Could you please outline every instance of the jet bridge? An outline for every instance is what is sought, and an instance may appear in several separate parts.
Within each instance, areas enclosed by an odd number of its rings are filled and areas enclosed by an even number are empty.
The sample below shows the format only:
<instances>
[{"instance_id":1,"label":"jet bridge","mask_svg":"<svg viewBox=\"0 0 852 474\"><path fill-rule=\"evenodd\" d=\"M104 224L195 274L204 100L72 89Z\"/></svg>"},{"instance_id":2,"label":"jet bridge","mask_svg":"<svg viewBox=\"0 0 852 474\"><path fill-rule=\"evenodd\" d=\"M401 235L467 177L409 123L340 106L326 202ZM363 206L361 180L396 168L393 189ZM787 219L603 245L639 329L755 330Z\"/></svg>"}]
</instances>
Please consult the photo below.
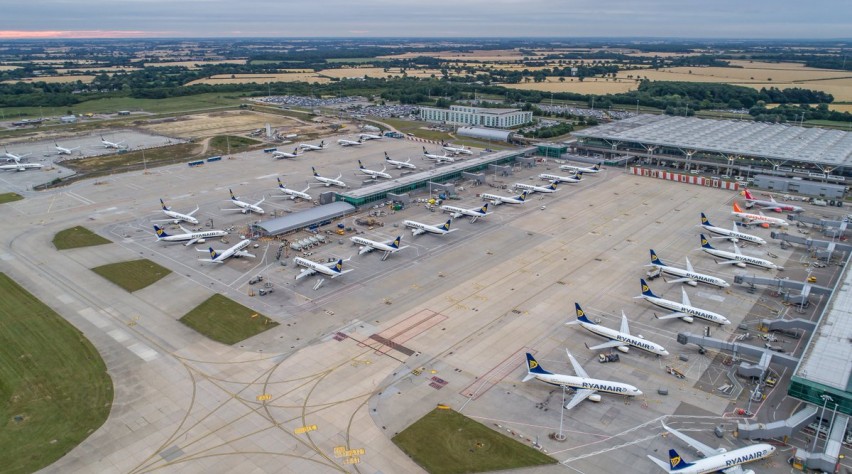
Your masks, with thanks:
<instances>
[{"instance_id":1,"label":"jet bridge","mask_svg":"<svg viewBox=\"0 0 852 474\"><path fill-rule=\"evenodd\" d=\"M818 446L814 452L810 452L803 448L797 448L794 458L794 462L802 465L810 470L814 470L824 472L835 472L840 458L840 452L849 421L849 417L845 415L835 413L829 426L830 431L826 437L824 447L821 453ZM817 439L815 445L819 445L821 440ZM818 438L818 433L813 434ZM812 410L817 411L816 406ZM823 427L820 423L819 428Z\"/></svg>"},{"instance_id":2,"label":"jet bridge","mask_svg":"<svg viewBox=\"0 0 852 474\"><path fill-rule=\"evenodd\" d=\"M806 287L810 287L809 294L828 296L832 294L832 289L826 287L808 283L786 279L774 278L767 278L749 275L736 275L734 279L735 283L748 286L761 285L773 288L777 288L780 293L780 289L791 289L803 292Z\"/></svg>"},{"instance_id":3,"label":"jet bridge","mask_svg":"<svg viewBox=\"0 0 852 474\"><path fill-rule=\"evenodd\" d=\"M774 239L782 240L782 242L787 242L801 244L805 246L808 250L814 250L818 258L830 260L834 251L840 251L847 254L852 250L852 244L840 242L815 239L806 238L785 233L773 232L769 235Z\"/></svg>"},{"instance_id":4,"label":"jet bridge","mask_svg":"<svg viewBox=\"0 0 852 474\"><path fill-rule=\"evenodd\" d=\"M694 335L689 332L682 332L677 335L677 342L684 345L689 344L695 344L703 348L712 348L729 352L736 356L744 355L752 359L760 360L766 355L771 355L771 361L783 367L793 370L797 367L800 358L784 354L775 352L765 348L731 342L701 335ZM746 369L750 369L757 366L747 363Z\"/></svg>"},{"instance_id":5,"label":"jet bridge","mask_svg":"<svg viewBox=\"0 0 852 474\"><path fill-rule=\"evenodd\" d=\"M738 434L738 438L751 440L762 439L774 439L789 436L799 431L806 426L816 418L819 409L813 405L807 404L805 408L794 414L785 420L780 420L768 423L738 423L737 428Z\"/></svg>"},{"instance_id":6,"label":"jet bridge","mask_svg":"<svg viewBox=\"0 0 852 474\"><path fill-rule=\"evenodd\" d=\"M787 216L789 220L826 228L842 229L844 232L847 228L847 221L841 221L818 218L806 215L795 214L791 214Z\"/></svg>"}]
</instances>

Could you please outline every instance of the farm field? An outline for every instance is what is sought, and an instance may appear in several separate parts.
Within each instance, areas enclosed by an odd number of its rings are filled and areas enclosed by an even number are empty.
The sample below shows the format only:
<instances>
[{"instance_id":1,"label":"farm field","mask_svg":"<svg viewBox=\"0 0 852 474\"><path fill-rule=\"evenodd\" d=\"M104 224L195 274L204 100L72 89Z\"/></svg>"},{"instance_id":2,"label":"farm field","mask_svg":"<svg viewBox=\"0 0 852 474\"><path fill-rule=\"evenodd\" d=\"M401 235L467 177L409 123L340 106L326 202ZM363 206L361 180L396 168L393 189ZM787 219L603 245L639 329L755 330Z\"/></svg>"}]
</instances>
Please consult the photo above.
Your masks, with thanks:
<instances>
[{"instance_id":1,"label":"farm field","mask_svg":"<svg viewBox=\"0 0 852 474\"><path fill-rule=\"evenodd\" d=\"M9 80L3 81L3 83L10 84L14 84L20 82L34 82L57 83L68 83L80 81L84 83L89 83L93 81L95 77L94 75L75 75L73 76L44 76L23 78L18 80Z\"/></svg>"},{"instance_id":2,"label":"farm field","mask_svg":"<svg viewBox=\"0 0 852 474\"><path fill-rule=\"evenodd\" d=\"M516 50L474 50L467 52L450 51L436 52L411 52L398 55L380 56L379 58L399 59L426 56L444 59L463 59L481 61L495 61L518 60L523 59L524 55Z\"/></svg>"},{"instance_id":3,"label":"farm field","mask_svg":"<svg viewBox=\"0 0 852 474\"><path fill-rule=\"evenodd\" d=\"M607 81L601 78L587 78L581 82L575 78L571 81L572 78L566 78L564 82L559 82L557 77L548 77L545 82L537 83L533 82L513 84L502 84L502 86L509 88L525 90L537 90L547 92L571 92L585 94L613 94L626 92L637 89L638 85L636 81L627 79L616 81L611 80Z\"/></svg>"},{"instance_id":4,"label":"farm field","mask_svg":"<svg viewBox=\"0 0 852 474\"><path fill-rule=\"evenodd\" d=\"M330 82L327 78L319 77L316 73L310 72L300 72L298 73L256 74L232 74L215 75L209 78L199 79L188 83L185 85L206 84L214 85L225 84L255 83L262 84L276 82L308 82L325 83Z\"/></svg>"},{"instance_id":5,"label":"farm field","mask_svg":"<svg viewBox=\"0 0 852 474\"><path fill-rule=\"evenodd\" d=\"M365 76L377 78L382 78L390 76L402 76L402 73L399 68L389 68L387 72L383 68L367 67L358 67L354 68L326 69L319 71L318 74L334 78L363 77ZM406 74L412 77L429 77L433 74L440 76L440 71L432 69L419 70L411 69L407 69Z\"/></svg>"},{"instance_id":6,"label":"farm field","mask_svg":"<svg viewBox=\"0 0 852 474\"><path fill-rule=\"evenodd\" d=\"M69 109L75 114L88 113L114 113L120 110L146 111L152 113L168 113L206 109L239 105L242 101L239 93L230 94L214 93L175 97L164 99L142 99L127 97L96 99L87 101L67 107L46 107L42 109L38 107L14 107L0 108L6 116L40 116L40 114L57 116L66 114Z\"/></svg>"},{"instance_id":7,"label":"farm field","mask_svg":"<svg viewBox=\"0 0 852 474\"><path fill-rule=\"evenodd\" d=\"M228 133L235 133L248 132L265 127L268 122L272 128L286 129L288 133L300 133L316 132L314 124L303 125L293 118L277 114L270 114L244 110L232 110L217 112L185 115L161 120L145 124L140 127L155 134L163 134L183 138L191 138Z\"/></svg>"},{"instance_id":8,"label":"farm field","mask_svg":"<svg viewBox=\"0 0 852 474\"><path fill-rule=\"evenodd\" d=\"M186 61L164 62L154 62L144 63L144 67L186 67L192 69L198 69L200 65L231 64L245 64L246 60L233 59L235 60L200 61Z\"/></svg>"}]
</instances>

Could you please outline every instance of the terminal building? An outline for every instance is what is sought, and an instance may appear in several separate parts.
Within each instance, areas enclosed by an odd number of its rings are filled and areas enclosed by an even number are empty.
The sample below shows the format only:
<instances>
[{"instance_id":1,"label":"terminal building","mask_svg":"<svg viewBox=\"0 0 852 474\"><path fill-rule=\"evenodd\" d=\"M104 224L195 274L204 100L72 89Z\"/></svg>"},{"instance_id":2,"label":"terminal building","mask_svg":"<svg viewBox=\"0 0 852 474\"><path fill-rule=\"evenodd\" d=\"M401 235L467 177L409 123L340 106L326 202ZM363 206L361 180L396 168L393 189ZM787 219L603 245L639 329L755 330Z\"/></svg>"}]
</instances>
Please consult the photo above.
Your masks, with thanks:
<instances>
[{"instance_id":1,"label":"terminal building","mask_svg":"<svg viewBox=\"0 0 852 474\"><path fill-rule=\"evenodd\" d=\"M531 111L523 111L518 109L504 108L485 108L457 105L453 105L448 109L425 107L420 107L420 117L425 121L444 124L463 125L496 128L510 128L520 126L532 122L533 115Z\"/></svg>"}]
</instances>

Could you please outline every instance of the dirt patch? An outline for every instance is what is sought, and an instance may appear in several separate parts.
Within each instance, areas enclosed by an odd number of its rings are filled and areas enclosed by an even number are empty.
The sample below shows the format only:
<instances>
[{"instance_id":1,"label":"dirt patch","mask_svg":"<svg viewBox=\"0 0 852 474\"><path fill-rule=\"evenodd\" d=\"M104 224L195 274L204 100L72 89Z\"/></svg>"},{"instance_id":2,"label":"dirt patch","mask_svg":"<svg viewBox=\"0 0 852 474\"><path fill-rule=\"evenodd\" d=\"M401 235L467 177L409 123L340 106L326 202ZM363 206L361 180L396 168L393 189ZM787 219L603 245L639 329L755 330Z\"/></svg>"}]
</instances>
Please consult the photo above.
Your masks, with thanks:
<instances>
[{"instance_id":1,"label":"dirt patch","mask_svg":"<svg viewBox=\"0 0 852 474\"><path fill-rule=\"evenodd\" d=\"M139 128L155 133L188 139L225 134L242 134L265 128L267 123L274 129L286 134L296 133L300 135L320 133L319 125L303 122L291 117L244 110L198 114L194 114L151 121L141 124Z\"/></svg>"}]
</instances>

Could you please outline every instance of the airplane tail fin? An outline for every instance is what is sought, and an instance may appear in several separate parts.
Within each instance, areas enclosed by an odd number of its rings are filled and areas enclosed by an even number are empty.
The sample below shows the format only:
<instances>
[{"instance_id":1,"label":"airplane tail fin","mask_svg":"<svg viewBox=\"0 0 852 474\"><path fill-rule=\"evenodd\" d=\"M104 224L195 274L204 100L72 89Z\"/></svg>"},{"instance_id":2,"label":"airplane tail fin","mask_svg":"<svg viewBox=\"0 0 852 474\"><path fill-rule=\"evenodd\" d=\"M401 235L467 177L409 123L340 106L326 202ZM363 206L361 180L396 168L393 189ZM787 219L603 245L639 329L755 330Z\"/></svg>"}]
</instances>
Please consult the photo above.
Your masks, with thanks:
<instances>
[{"instance_id":1,"label":"airplane tail fin","mask_svg":"<svg viewBox=\"0 0 852 474\"><path fill-rule=\"evenodd\" d=\"M656 253L653 249L650 249L650 252L651 264L661 266L665 266L665 265L658 257Z\"/></svg>"},{"instance_id":2,"label":"airplane tail fin","mask_svg":"<svg viewBox=\"0 0 852 474\"><path fill-rule=\"evenodd\" d=\"M365 169L360 159L358 160L359 168L360 169L362 170Z\"/></svg>"},{"instance_id":3,"label":"airplane tail fin","mask_svg":"<svg viewBox=\"0 0 852 474\"><path fill-rule=\"evenodd\" d=\"M423 153L425 154L429 153L428 152L425 147L424 145L422 148L423 149Z\"/></svg>"},{"instance_id":4,"label":"airplane tail fin","mask_svg":"<svg viewBox=\"0 0 852 474\"><path fill-rule=\"evenodd\" d=\"M285 185L281 182L280 177L275 178L277 179L278 184L279 188L285 188Z\"/></svg>"},{"instance_id":5,"label":"airplane tail fin","mask_svg":"<svg viewBox=\"0 0 852 474\"><path fill-rule=\"evenodd\" d=\"M751 200L755 199L751 194L749 190L747 189L748 188L744 189L744 196L747 200Z\"/></svg>"},{"instance_id":6,"label":"airplane tail fin","mask_svg":"<svg viewBox=\"0 0 852 474\"><path fill-rule=\"evenodd\" d=\"M343 259L338 259L338 260L333 268L333 269L335 272L340 273L342 270L343 263Z\"/></svg>"},{"instance_id":7,"label":"airplane tail fin","mask_svg":"<svg viewBox=\"0 0 852 474\"><path fill-rule=\"evenodd\" d=\"M701 234L700 235L701 243L701 247L705 249L713 249L709 242L703 233Z\"/></svg>"},{"instance_id":8,"label":"airplane tail fin","mask_svg":"<svg viewBox=\"0 0 852 474\"><path fill-rule=\"evenodd\" d=\"M314 167L312 167L312 171L314 176L316 177L320 176L319 175L316 171Z\"/></svg>"},{"instance_id":9,"label":"airplane tail fin","mask_svg":"<svg viewBox=\"0 0 852 474\"><path fill-rule=\"evenodd\" d=\"M390 247L395 248L399 248L401 241L401 236L398 236L390 245Z\"/></svg>"},{"instance_id":10,"label":"airplane tail fin","mask_svg":"<svg viewBox=\"0 0 852 474\"><path fill-rule=\"evenodd\" d=\"M557 181L552 181L548 188L555 191L557 188Z\"/></svg>"},{"instance_id":11,"label":"airplane tail fin","mask_svg":"<svg viewBox=\"0 0 852 474\"><path fill-rule=\"evenodd\" d=\"M162 209L167 211L170 210L170 207L166 206L163 200L161 198L160 201Z\"/></svg>"},{"instance_id":12,"label":"airplane tail fin","mask_svg":"<svg viewBox=\"0 0 852 474\"><path fill-rule=\"evenodd\" d=\"M209 247L209 252L211 260L215 260L219 255L219 253L215 251L212 247Z\"/></svg>"},{"instance_id":13,"label":"airplane tail fin","mask_svg":"<svg viewBox=\"0 0 852 474\"><path fill-rule=\"evenodd\" d=\"M681 456L673 449L669 449L669 463L671 467L671 472L675 472L683 469L692 465L692 463L689 463L683 460Z\"/></svg>"},{"instance_id":14,"label":"airplane tail fin","mask_svg":"<svg viewBox=\"0 0 852 474\"><path fill-rule=\"evenodd\" d=\"M319 146L320 148L324 148L325 147L324 140L321 140L321 142Z\"/></svg>"},{"instance_id":15,"label":"airplane tail fin","mask_svg":"<svg viewBox=\"0 0 852 474\"><path fill-rule=\"evenodd\" d=\"M384 151L384 156L386 161L390 161L391 159L386 151L385 153Z\"/></svg>"},{"instance_id":16,"label":"airplane tail fin","mask_svg":"<svg viewBox=\"0 0 852 474\"><path fill-rule=\"evenodd\" d=\"M653 293L644 279L640 279L641 284L642 296L645 296L657 298L659 297Z\"/></svg>"},{"instance_id":17,"label":"airplane tail fin","mask_svg":"<svg viewBox=\"0 0 852 474\"><path fill-rule=\"evenodd\" d=\"M575 302L575 309L577 317L577 320L586 323L594 324L593 322L586 317L584 312L581 308L579 304Z\"/></svg>"},{"instance_id":18,"label":"airplane tail fin","mask_svg":"<svg viewBox=\"0 0 852 474\"><path fill-rule=\"evenodd\" d=\"M535 378L535 375L546 375L551 373L546 371L540 366L536 360L530 353L526 353L527 367L527 376L522 380L527 381L531 379Z\"/></svg>"},{"instance_id":19,"label":"airplane tail fin","mask_svg":"<svg viewBox=\"0 0 852 474\"><path fill-rule=\"evenodd\" d=\"M451 219L448 219L440 228L446 231L447 231L450 229L450 225L452 221Z\"/></svg>"},{"instance_id":20,"label":"airplane tail fin","mask_svg":"<svg viewBox=\"0 0 852 474\"><path fill-rule=\"evenodd\" d=\"M528 195L528 191L524 191L518 198L521 202L525 201Z\"/></svg>"},{"instance_id":21,"label":"airplane tail fin","mask_svg":"<svg viewBox=\"0 0 852 474\"><path fill-rule=\"evenodd\" d=\"M737 202L734 202L733 205L733 211L739 213L743 212L741 208L739 206Z\"/></svg>"},{"instance_id":22,"label":"airplane tail fin","mask_svg":"<svg viewBox=\"0 0 852 474\"><path fill-rule=\"evenodd\" d=\"M583 171L581 170L576 172L576 176L578 180L581 179L582 179L583 173Z\"/></svg>"},{"instance_id":23,"label":"airplane tail fin","mask_svg":"<svg viewBox=\"0 0 852 474\"><path fill-rule=\"evenodd\" d=\"M592 168L593 170L598 171L601 169L600 163L598 161Z\"/></svg>"},{"instance_id":24,"label":"airplane tail fin","mask_svg":"<svg viewBox=\"0 0 852 474\"><path fill-rule=\"evenodd\" d=\"M231 200L237 200L237 199L234 194L232 190L229 187L229 191Z\"/></svg>"},{"instance_id":25,"label":"airplane tail fin","mask_svg":"<svg viewBox=\"0 0 852 474\"><path fill-rule=\"evenodd\" d=\"M479 210L480 213L482 214L486 214L487 212L489 203L486 202Z\"/></svg>"},{"instance_id":26,"label":"airplane tail fin","mask_svg":"<svg viewBox=\"0 0 852 474\"><path fill-rule=\"evenodd\" d=\"M709 227L713 225L709 222L709 220L703 212L701 214L701 225L704 226Z\"/></svg>"},{"instance_id":27,"label":"airplane tail fin","mask_svg":"<svg viewBox=\"0 0 852 474\"><path fill-rule=\"evenodd\" d=\"M164 229L161 228L157 225L153 225L158 241L162 238L170 236L168 235Z\"/></svg>"}]
</instances>

